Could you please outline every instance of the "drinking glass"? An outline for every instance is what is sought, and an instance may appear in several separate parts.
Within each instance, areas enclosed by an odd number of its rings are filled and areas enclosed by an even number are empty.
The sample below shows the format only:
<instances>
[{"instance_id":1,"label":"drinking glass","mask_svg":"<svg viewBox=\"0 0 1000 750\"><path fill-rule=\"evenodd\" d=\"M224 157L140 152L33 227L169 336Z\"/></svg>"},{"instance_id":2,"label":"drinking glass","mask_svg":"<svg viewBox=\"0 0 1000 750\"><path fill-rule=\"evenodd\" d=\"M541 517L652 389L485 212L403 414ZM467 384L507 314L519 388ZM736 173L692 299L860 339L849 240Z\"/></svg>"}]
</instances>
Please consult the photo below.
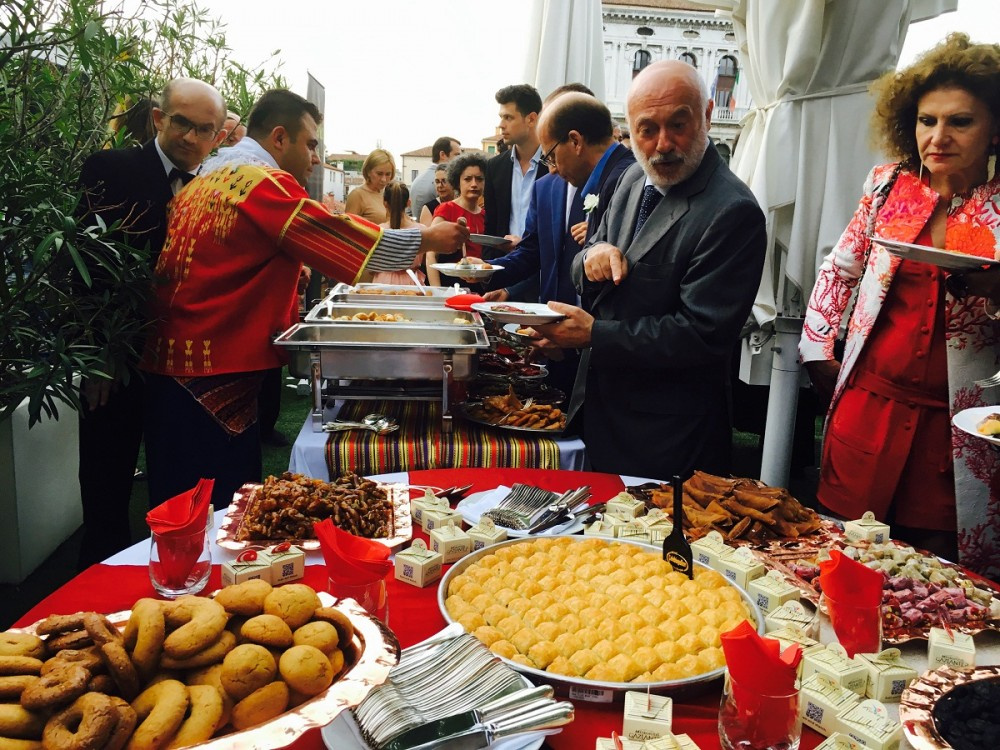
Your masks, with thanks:
<instances>
[{"instance_id":1,"label":"drinking glass","mask_svg":"<svg viewBox=\"0 0 1000 750\"><path fill-rule=\"evenodd\" d=\"M718 725L720 742L723 750L796 750L799 746L802 730L798 709L798 690L786 694L772 695L762 694L752 689L741 688L727 673L719 713Z\"/></svg>"},{"instance_id":2,"label":"drinking glass","mask_svg":"<svg viewBox=\"0 0 1000 750\"><path fill-rule=\"evenodd\" d=\"M858 653L877 653L881 651L882 629L881 604L873 606L861 606L851 601L835 600L824 593L821 598L820 608L826 611L838 640L844 648L848 656L852 658Z\"/></svg>"},{"instance_id":3,"label":"drinking glass","mask_svg":"<svg viewBox=\"0 0 1000 750\"><path fill-rule=\"evenodd\" d=\"M183 595L196 594L205 588L211 571L211 550L210 539L207 527L197 532L188 534L160 534L153 532L151 536L149 575L153 586L157 593L166 598L176 598Z\"/></svg>"},{"instance_id":4,"label":"drinking glass","mask_svg":"<svg viewBox=\"0 0 1000 750\"><path fill-rule=\"evenodd\" d=\"M337 582L331 578L329 582L329 593L338 599L351 598L358 602L366 611L384 624L388 626L388 600L385 579L379 579L370 583L357 585Z\"/></svg>"}]
</instances>

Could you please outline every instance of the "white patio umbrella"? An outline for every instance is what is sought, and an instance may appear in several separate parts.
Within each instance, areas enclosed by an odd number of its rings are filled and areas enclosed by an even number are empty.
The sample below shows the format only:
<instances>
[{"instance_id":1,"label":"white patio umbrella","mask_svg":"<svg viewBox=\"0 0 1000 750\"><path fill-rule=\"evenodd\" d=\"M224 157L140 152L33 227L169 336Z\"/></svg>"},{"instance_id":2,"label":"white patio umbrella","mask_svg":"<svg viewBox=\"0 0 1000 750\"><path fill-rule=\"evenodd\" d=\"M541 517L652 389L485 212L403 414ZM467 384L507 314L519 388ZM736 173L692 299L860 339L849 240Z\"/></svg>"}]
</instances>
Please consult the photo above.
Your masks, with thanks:
<instances>
[{"instance_id":1,"label":"white patio umbrella","mask_svg":"<svg viewBox=\"0 0 1000 750\"><path fill-rule=\"evenodd\" d=\"M543 98L560 85L573 82L583 83L592 90L597 98L603 100L605 93L602 8L600 0L535 0L532 9L524 77L525 81L533 84Z\"/></svg>"},{"instance_id":2,"label":"white patio umbrella","mask_svg":"<svg viewBox=\"0 0 1000 750\"><path fill-rule=\"evenodd\" d=\"M767 216L769 250L753 312L757 325L774 331L769 403L760 477L766 482L787 487L797 391L800 378L797 350L805 307L823 257L832 249L856 207L865 175L880 158L869 146L869 122L873 101L866 89L882 72L896 67L909 24L957 9L957 0L709 0L694 1L731 13L754 106L748 114L732 164L733 171L750 186Z\"/></svg>"}]
</instances>

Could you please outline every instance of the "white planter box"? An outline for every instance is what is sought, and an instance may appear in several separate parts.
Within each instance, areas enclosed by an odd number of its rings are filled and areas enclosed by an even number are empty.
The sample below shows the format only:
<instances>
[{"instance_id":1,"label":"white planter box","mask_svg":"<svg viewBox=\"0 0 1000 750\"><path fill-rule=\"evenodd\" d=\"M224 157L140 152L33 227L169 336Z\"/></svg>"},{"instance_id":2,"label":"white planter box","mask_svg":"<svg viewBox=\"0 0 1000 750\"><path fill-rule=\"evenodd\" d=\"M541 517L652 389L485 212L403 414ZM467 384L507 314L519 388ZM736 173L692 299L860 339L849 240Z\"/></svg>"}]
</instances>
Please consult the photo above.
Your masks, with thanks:
<instances>
[{"instance_id":1,"label":"white planter box","mask_svg":"<svg viewBox=\"0 0 1000 750\"><path fill-rule=\"evenodd\" d=\"M8 419L0 422L0 556L0 583L20 583L82 525L82 511L78 474L78 414L63 403L59 405L59 420L44 418L29 430L27 400Z\"/></svg>"}]
</instances>

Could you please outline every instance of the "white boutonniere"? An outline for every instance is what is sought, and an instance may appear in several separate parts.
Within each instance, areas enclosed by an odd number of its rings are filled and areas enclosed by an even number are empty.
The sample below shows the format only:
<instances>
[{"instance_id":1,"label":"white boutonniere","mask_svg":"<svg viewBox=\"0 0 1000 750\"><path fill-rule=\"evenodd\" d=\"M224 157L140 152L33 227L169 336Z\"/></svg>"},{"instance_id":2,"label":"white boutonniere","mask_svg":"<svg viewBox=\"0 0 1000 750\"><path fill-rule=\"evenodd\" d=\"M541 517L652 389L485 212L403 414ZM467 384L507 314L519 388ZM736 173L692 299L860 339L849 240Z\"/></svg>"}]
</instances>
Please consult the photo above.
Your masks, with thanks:
<instances>
[{"instance_id":1,"label":"white boutonniere","mask_svg":"<svg viewBox=\"0 0 1000 750\"><path fill-rule=\"evenodd\" d=\"M583 209L586 214L588 214L596 208L599 202L599 196L595 194L587 194L583 200Z\"/></svg>"}]
</instances>

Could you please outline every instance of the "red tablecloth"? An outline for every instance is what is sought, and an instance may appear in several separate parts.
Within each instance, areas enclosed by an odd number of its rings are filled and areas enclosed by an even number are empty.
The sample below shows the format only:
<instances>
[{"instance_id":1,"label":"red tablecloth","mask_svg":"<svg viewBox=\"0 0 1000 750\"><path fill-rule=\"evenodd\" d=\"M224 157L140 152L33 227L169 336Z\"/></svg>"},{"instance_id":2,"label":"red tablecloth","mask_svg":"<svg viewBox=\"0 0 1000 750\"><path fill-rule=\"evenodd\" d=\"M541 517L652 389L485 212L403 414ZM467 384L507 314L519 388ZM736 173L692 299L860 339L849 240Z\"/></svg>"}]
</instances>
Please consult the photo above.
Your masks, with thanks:
<instances>
[{"instance_id":1,"label":"red tablecloth","mask_svg":"<svg viewBox=\"0 0 1000 750\"><path fill-rule=\"evenodd\" d=\"M94 565L42 601L18 620L17 626L26 626L53 613L70 613L82 610L113 612L129 608L138 598L155 596L146 566L122 566ZM410 472L410 483L446 487L473 484L473 492L521 481L559 492L588 484L592 487L595 499L604 500L622 489L623 485L617 476L593 473L519 469L459 469ZM425 639L446 625L437 605L437 587L433 585L421 589L388 578L390 626L404 648ZM597 737L610 737L612 730L621 731L622 708L577 701L576 719L560 733L547 738L547 746L555 750L591 750ZM683 700L674 706L674 732L688 734L704 750L720 748L716 726L720 691L716 689L701 698ZM327 578L324 565L307 566L304 582L320 590L326 590ZM291 746L297 750L322 750L323 743L318 730L307 734ZM801 747L805 750L813 749L823 738L805 728ZM220 587L220 568L215 565L206 591ZM418 528L416 534L427 539Z\"/></svg>"}]
</instances>

